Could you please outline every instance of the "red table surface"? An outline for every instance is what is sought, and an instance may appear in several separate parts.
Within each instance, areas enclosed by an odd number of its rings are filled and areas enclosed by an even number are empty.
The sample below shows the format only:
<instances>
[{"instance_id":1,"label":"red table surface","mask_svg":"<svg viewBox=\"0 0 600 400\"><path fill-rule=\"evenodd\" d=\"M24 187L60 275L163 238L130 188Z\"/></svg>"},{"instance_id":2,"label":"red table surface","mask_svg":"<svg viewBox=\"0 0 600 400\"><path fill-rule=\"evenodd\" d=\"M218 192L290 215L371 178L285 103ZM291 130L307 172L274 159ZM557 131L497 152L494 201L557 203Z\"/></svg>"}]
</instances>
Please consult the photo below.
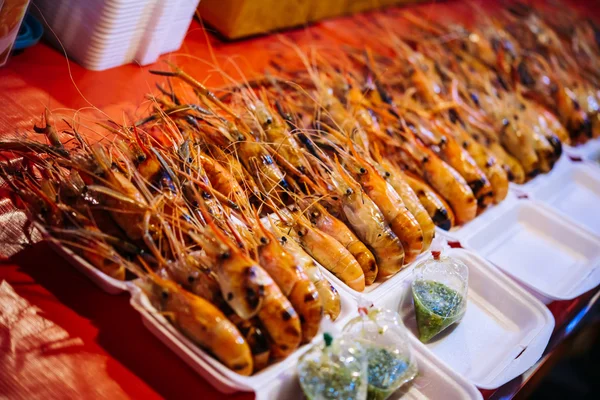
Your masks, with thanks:
<instances>
[{"instance_id":1,"label":"red table surface","mask_svg":"<svg viewBox=\"0 0 600 400\"><path fill-rule=\"evenodd\" d=\"M0 281L7 280L18 294L40 309L43 316L63 328L74 338L80 338L84 344L71 351L76 360L88 359L96 371L96 384L103 380L112 384L111 398L179 398L197 396L208 399L223 397L234 399L252 398L253 394L245 393L223 396L145 329L138 314L130 307L128 294L114 296L106 294L56 254L44 243L21 246L26 241L22 234L22 216L12 213L6 194L0 193L0 254L4 255L0 269ZM8 65L0 69L0 135L6 137L30 130L46 106L56 114L72 115L74 109L85 109L93 105L117 120L140 118L147 109L140 106L146 93L155 92L154 83L165 79L149 75L148 70L164 68L160 63L149 67L129 65L102 72L88 71L67 60L64 55L44 44L40 44L10 59ZM275 35L231 43L221 43L212 36L207 36L221 62L228 56L241 55L240 65L251 66L257 71L267 65L271 53L266 48L280 39ZM206 76L211 67L197 60L209 60L207 37L198 23L193 21L181 51L161 57L176 63L196 77ZM320 42L335 46L339 38L353 36L357 28L352 16L323 22L306 29L298 29L284 34L298 43ZM593 296L589 293L575 300L550 303L549 307L554 315L558 332ZM458 7L456 2L415 6L431 15L470 17L464 6ZM485 397L512 397L523 383L518 379L498 391L484 391ZM0 382L0 397L28 397L26 393L13 386L9 387ZM83 382L77 389L81 397L92 398L100 396L94 389L94 382ZM578 0L577 6L586 8L589 15L598 15L600 5ZM60 397L61 383L56 381L47 390L48 397ZM4 348L0 340L0 360Z\"/></svg>"}]
</instances>

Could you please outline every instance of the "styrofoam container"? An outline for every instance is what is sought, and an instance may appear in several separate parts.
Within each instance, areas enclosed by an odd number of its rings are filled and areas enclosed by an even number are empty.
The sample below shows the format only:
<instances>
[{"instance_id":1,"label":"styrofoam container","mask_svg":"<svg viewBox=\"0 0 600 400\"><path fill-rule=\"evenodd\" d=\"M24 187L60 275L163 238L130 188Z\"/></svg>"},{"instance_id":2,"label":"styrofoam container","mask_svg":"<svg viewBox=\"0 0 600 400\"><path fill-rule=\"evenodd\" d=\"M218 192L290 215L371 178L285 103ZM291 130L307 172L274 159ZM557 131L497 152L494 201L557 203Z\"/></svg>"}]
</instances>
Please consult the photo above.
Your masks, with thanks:
<instances>
[{"instance_id":1,"label":"styrofoam container","mask_svg":"<svg viewBox=\"0 0 600 400\"><path fill-rule=\"evenodd\" d=\"M550 177L534 188L531 193L532 198L544 202L568 217L585 227L596 235L600 236L600 212L597 212L600 201L600 168L584 163L571 163L558 170Z\"/></svg>"},{"instance_id":2,"label":"styrofoam container","mask_svg":"<svg viewBox=\"0 0 600 400\"><path fill-rule=\"evenodd\" d=\"M464 377L477 386L484 389L494 389L520 375L532 366L541 356L548 342L554 327L554 318L548 309L540 302L482 258L471 251L460 249L450 249L443 254L455 258L465 263L469 269L469 287L466 313L460 323L446 329L430 343L423 345L438 358L447 364L458 374ZM377 306L397 310L403 317L406 326L413 334L417 335L416 323L411 289L412 275L372 302Z\"/></svg>"},{"instance_id":3,"label":"styrofoam container","mask_svg":"<svg viewBox=\"0 0 600 400\"><path fill-rule=\"evenodd\" d=\"M288 357L251 376L242 376L229 369L192 342L181 333L160 314L154 308L147 297L139 288L132 286L131 291L131 304L141 314L144 325L156 336L191 367L208 381L218 390L224 393L231 393L239 391L254 391L258 393L271 382L289 370L295 370L297 360L309 347L309 345L303 345ZM341 328L347 321L355 315L356 302L347 294L340 290L341 304L341 313L334 323ZM323 339L318 334L311 343L318 343Z\"/></svg>"},{"instance_id":4,"label":"styrofoam container","mask_svg":"<svg viewBox=\"0 0 600 400\"><path fill-rule=\"evenodd\" d=\"M570 146L564 146L565 152L566 154L571 156L578 157L585 161L590 161L596 164L600 164L600 138L595 138L590 140L586 143L582 145L574 147Z\"/></svg>"},{"instance_id":5,"label":"styrofoam container","mask_svg":"<svg viewBox=\"0 0 600 400\"><path fill-rule=\"evenodd\" d=\"M397 283L406 279L412 272L412 268L421 260L430 255L429 251L419 255L416 260L411 263L406 265L397 273L383 282L377 281L370 285L366 286L364 291L362 292L357 291L349 287L332 273L324 267L320 266L323 273L329 281L334 282L337 286L341 287L353 297L357 299L361 297L371 300L390 290L397 285Z\"/></svg>"},{"instance_id":6,"label":"styrofoam container","mask_svg":"<svg viewBox=\"0 0 600 400\"><path fill-rule=\"evenodd\" d=\"M482 213L478 215L472 220L462 225L452 227L449 231L444 230L436 226L436 234L446 238L454 238L472 230L478 228L476 227L487 223L489 216L494 214L500 209L507 207L508 204L510 204L518 199L521 192L512 190L509 190L505 199L501 202L487 207Z\"/></svg>"},{"instance_id":7,"label":"styrofoam container","mask_svg":"<svg viewBox=\"0 0 600 400\"><path fill-rule=\"evenodd\" d=\"M563 155L555 164L552 170L547 173L539 175L527 182L523 184L519 184L511 183L509 187L513 194L517 196L522 195L526 195L543 183L552 178L553 175L558 171L568 166L572 163L568 156Z\"/></svg>"},{"instance_id":8,"label":"styrofoam container","mask_svg":"<svg viewBox=\"0 0 600 400\"><path fill-rule=\"evenodd\" d=\"M403 386L389 397L390 400L406 399L413 400L435 399L454 400L483 400L481 392L472 384L445 364L440 362L423 344L413 337L409 336L416 362L418 366L418 374L414 381ZM304 396L296 374L295 368L289 368L256 393L256 400L284 399L289 400L303 400Z\"/></svg>"},{"instance_id":9,"label":"styrofoam container","mask_svg":"<svg viewBox=\"0 0 600 400\"><path fill-rule=\"evenodd\" d=\"M46 240L54 250L68 261L71 265L77 269L103 290L110 294L120 294L130 289L131 282L123 281L118 280L107 275L102 272L72 250L64 246L56 239L51 236L42 225L37 222L32 222L33 226L38 230L39 230L44 240Z\"/></svg>"},{"instance_id":10,"label":"styrofoam container","mask_svg":"<svg viewBox=\"0 0 600 400\"><path fill-rule=\"evenodd\" d=\"M52 238L40 225L35 225L54 248L74 266L106 292L113 294L127 292L131 294L131 304L140 313L144 325L159 339L219 391L226 393L241 391L255 391L257 399L283 398L284 393L286 399L302 398L302 393L299 387L295 370L298 358L309 348L306 344L287 358L250 377L244 377L230 370L189 340L169 323L162 314L158 313L143 292L136 286L135 281L124 282L113 279L98 270L81 257ZM419 374L414 383L391 397L393 398L413 399L436 398L442 396L446 399L481 399L481 393L470 383L434 356L415 338L411 338L413 347L419 368ZM356 299L334 281L333 286L340 292L342 312L334 324L341 330L348 321L358 315ZM315 343L321 340L319 335L312 341Z\"/></svg>"},{"instance_id":11,"label":"styrofoam container","mask_svg":"<svg viewBox=\"0 0 600 400\"><path fill-rule=\"evenodd\" d=\"M597 286L600 282L600 239L595 235L564 215L557 212L545 204L535 201L513 199L475 220L459 232L446 233L447 237L458 240L463 247L474 250L511 276L541 295L544 301L572 299Z\"/></svg>"}]
</instances>

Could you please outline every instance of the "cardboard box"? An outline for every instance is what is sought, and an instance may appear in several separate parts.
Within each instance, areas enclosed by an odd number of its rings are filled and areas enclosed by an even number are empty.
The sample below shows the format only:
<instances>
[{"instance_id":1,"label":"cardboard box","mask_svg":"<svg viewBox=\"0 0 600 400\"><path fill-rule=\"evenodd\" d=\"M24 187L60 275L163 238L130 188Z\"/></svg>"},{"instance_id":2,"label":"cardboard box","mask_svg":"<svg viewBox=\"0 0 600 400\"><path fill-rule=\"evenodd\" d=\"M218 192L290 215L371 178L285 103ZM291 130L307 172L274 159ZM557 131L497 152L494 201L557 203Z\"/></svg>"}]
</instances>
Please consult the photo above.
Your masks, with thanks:
<instances>
[{"instance_id":1,"label":"cardboard box","mask_svg":"<svg viewBox=\"0 0 600 400\"><path fill-rule=\"evenodd\" d=\"M341 15L355 13L397 4L414 2L416 0L202 0L198 8L201 18L210 25L215 28L225 37L229 39L237 39L248 36L262 34L286 28L300 26L307 23Z\"/></svg>"}]
</instances>

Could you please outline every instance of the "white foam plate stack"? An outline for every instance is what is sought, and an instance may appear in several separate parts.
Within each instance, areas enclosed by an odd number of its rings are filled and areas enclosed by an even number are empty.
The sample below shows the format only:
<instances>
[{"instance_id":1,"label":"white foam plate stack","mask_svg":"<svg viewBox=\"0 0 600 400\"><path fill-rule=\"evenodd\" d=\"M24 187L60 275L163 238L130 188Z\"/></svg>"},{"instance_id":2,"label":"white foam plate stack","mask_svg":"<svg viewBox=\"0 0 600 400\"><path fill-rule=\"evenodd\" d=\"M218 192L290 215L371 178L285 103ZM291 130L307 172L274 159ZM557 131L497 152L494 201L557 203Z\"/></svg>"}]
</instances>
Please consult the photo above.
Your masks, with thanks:
<instances>
[{"instance_id":1,"label":"white foam plate stack","mask_svg":"<svg viewBox=\"0 0 600 400\"><path fill-rule=\"evenodd\" d=\"M133 62L143 65L155 62L160 55L179 49L186 34L200 0L36 0L30 10L46 25L45 36L60 50L64 47L68 56L89 70L103 70Z\"/></svg>"}]
</instances>

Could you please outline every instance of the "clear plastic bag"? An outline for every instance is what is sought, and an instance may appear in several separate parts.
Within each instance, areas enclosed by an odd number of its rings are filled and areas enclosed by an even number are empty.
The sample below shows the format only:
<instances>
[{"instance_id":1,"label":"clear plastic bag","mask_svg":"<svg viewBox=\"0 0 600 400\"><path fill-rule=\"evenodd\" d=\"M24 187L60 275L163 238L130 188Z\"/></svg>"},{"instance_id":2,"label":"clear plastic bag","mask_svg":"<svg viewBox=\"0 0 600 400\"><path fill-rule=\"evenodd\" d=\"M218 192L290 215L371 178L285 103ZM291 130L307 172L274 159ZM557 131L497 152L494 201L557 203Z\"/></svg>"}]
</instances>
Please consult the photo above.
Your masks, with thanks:
<instances>
[{"instance_id":1,"label":"clear plastic bag","mask_svg":"<svg viewBox=\"0 0 600 400\"><path fill-rule=\"evenodd\" d=\"M419 338L422 342L426 343L452 324L459 322L462 318L466 310L468 289L468 267L460 261L449 257L441 256L443 245L441 241L436 239L431 248L432 258L424 261L417 265L414 270L414 278L412 284L412 292Z\"/></svg>"},{"instance_id":2,"label":"clear plastic bag","mask_svg":"<svg viewBox=\"0 0 600 400\"><path fill-rule=\"evenodd\" d=\"M367 370L366 355L364 349L357 343L344 337L334 340L330 332L325 332L324 337L324 342L314 346L301 357L298 363L297 368L300 384L307 399L312 400L365 400L367 393Z\"/></svg>"},{"instance_id":3,"label":"clear plastic bag","mask_svg":"<svg viewBox=\"0 0 600 400\"><path fill-rule=\"evenodd\" d=\"M367 356L368 393L367 398L371 400L383 400L387 398L403 385L414 379L418 371L417 367L408 338L406 330L398 313L388 309L374 309L368 310L364 307L359 307L360 316L348 322L344 330L344 338L357 342L364 348Z\"/></svg>"}]
</instances>

